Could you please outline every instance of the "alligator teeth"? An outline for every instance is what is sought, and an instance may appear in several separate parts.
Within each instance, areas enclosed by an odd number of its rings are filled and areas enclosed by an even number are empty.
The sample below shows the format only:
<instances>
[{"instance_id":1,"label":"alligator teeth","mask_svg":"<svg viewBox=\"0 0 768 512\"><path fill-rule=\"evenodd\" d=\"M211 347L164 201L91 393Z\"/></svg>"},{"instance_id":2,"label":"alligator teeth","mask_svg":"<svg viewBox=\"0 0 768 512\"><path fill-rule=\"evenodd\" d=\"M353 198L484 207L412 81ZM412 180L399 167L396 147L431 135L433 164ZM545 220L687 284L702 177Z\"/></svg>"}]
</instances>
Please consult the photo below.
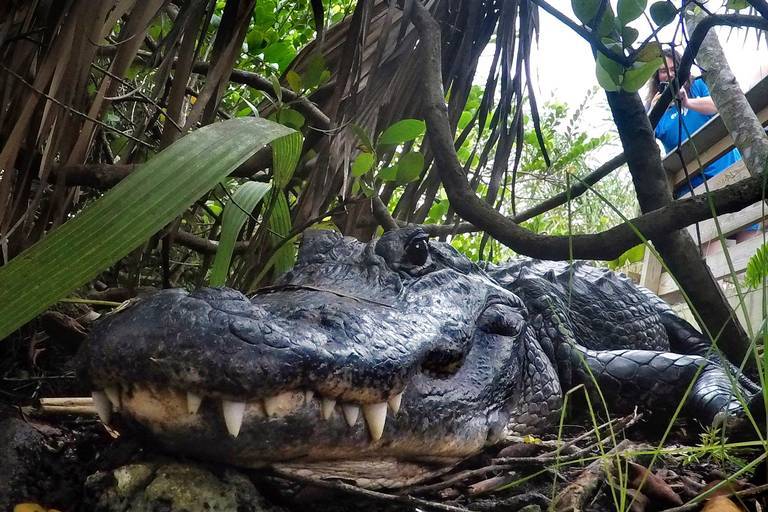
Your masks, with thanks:
<instances>
[{"instance_id":1,"label":"alligator teeth","mask_svg":"<svg viewBox=\"0 0 768 512\"><path fill-rule=\"evenodd\" d=\"M399 411L401 404L403 392L401 392L389 398L388 402L389 406L392 410L395 416Z\"/></svg>"},{"instance_id":2,"label":"alligator teeth","mask_svg":"<svg viewBox=\"0 0 768 512\"><path fill-rule=\"evenodd\" d=\"M308 404L310 403L314 396L314 391L312 390L305 390L305 403Z\"/></svg>"},{"instance_id":3,"label":"alligator teeth","mask_svg":"<svg viewBox=\"0 0 768 512\"><path fill-rule=\"evenodd\" d=\"M360 407L356 405L350 404L342 404L342 408L344 416L349 426L352 427L356 422L360 411Z\"/></svg>"},{"instance_id":4,"label":"alligator teeth","mask_svg":"<svg viewBox=\"0 0 768 512\"><path fill-rule=\"evenodd\" d=\"M105 387L104 392L106 396L112 404L112 408L116 411L120 409L120 392L119 387L115 386L108 386L110 387Z\"/></svg>"},{"instance_id":5,"label":"alligator teeth","mask_svg":"<svg viewBox=\"0 0 768 512\"><path fill-rule=\"evenodd\" d=\"M105 392L101 391L93 391L92 395L94 406L99 417L103 423L107 424L109 423L112 410L112 405Z\"/></svg>"},{"instance_id":6,"label":"alligator teeth","mask_svg":"<svg viewBox=\"0 0 768 512\"><path fill-rule=\"evenodd\" d=\"M336 401L332 399L324 398L323 397L321 406L322 414L323 419L328 420L333 414Z\"/></svg>"},{"instance_id":7,"label":"alligator teeth","mask_svg":"<svg viewBox=\"0 0 768 512\"><path fill-rule=\"evenodd\" d=\"M188 391L187 394L187 410L189 414L196 414L201 404L202 400L202 396L196 394Z\"/></svg>"},{"instance_id":8,"label":"alligator teeth","mask_svg":"<svg viewBox=\"0 0 768 512\"><path fill-rule=\"evenodd\" d=\"M381 439L386 420L387 406L387 402L382 402L380 403L363 405L363 413L371 436L374 441Z\"/></svg>"},{"instance_id":9,"label":"alligator teeth","mask_svg":"<svg viewBox=\"0 0 768 512\"><path fill-rule=\"evenodd\" d=\"M242 424L246 403L234 401L222 400L222 410L227 428L228 432L234 437L238 436Z\"/></svg>"},{"instance_id":10,"label":"alligator teeth","mask_svg":"<svg viewBox=\"0 0 768 512\"><path fill-rule=\"evenodd\" d=\"M270 397L264 399L264 406L267 416L273 417L278 415L278 412L292 409L293 403L294 393L290 392L284 392L277 395Z\"/></svg>"}]
</instances>

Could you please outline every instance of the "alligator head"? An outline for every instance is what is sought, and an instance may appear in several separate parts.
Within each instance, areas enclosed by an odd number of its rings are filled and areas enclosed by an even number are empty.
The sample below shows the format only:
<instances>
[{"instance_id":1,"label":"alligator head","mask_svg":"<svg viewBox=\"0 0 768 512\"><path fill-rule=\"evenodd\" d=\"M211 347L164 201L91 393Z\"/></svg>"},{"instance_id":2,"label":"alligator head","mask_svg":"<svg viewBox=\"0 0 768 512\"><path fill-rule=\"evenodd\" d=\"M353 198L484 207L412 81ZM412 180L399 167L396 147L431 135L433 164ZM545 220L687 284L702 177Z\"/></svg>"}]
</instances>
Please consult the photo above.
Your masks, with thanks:
<instances>
[{"instance_id":1,"label":"alligator head","mask_svg":"<svg viewBox=\"0 0 768 512\"><path fill-rule=\"evenodd\" d=\"M521 377L532 340L523 303L448 245L429 241L419 228L389 232L376 241L362 243L333 232L312 232L305 236L295 268L274 286L260 290L250 300L232 289L166 290L138 301L102 320L94 329L85 348L88 375L97 390L93 395L104 419L112 411L125 423L138 426L171 451L248 467L279 463L292 468L314 468L319 472L354 472L358 464L367 466L364 483L374 484L396 468L402 483L418 478L424 463L450 463L471 454L506 434L520 403ZM552 412L545 406L527 417L528 428Z\"/></svg>"}]
</instances>

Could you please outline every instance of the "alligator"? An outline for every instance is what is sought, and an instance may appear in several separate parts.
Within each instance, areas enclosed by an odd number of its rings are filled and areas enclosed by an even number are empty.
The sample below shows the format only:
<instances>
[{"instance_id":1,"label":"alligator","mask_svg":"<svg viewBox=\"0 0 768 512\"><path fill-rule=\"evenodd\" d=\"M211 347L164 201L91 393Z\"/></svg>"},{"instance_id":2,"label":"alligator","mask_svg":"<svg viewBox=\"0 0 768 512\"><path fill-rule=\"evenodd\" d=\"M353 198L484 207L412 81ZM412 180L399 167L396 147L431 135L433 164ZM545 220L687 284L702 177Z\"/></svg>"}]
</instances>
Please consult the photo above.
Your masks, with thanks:
<instances>
[{"instance_id":1,"label":"alligator","mask_svg":"<svg viewBox=\"0 0 768 512\"><path fill-rule=\"evenodd\" d=\"M747 416L745 404L762 403L761 389L728 364L709 354L711 342L676 314L659 298L622 275L581 262L554 262L520 259L500 265L474 263L447 244L433 241L420 228L403 228L366 244L331 231L305 232L295 267L268 287L256 291L252 299L230 288L168 289L134 301L97 323L84 347L85 372L93 385L93 399L102 419L148 435L169 452L246 467L276 466L293 472L339 476L369 487L411 484L513 434L543 433L558 425L565 393L583 383L613 415L638 407L666 421L685 398L683 413L705 425Z\"/></svg>"}]
</instances>

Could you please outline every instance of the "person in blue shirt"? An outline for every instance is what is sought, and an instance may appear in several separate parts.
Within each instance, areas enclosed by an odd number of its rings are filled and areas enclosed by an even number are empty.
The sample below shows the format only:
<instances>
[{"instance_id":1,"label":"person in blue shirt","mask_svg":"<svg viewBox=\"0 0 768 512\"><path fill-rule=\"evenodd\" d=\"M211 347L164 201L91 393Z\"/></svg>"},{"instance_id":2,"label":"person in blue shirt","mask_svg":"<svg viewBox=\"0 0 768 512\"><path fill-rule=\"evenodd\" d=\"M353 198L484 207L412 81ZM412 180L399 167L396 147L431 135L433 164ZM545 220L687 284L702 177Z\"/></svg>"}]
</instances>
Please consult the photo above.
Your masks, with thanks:
<instances>
[{"instance_id":1,"label":"person in blue shirt","mask_svg":"<svg viewBox=\"0 0 768 512\"><path fill-rule=\"evenodd\" d=\"M716 114L717 110L706 85L701 78L688 81L679 88L678 101L673 101L662 116L655 130L655 135L662 143L667 153L671 152ZM674 86L675 75L681 59L680 55L672 49L664 49L665 61L651 79L646 103L649 109L656 103L667 86ZM703 172L690 178L691 186L695 188L706 180L718 174L742 157L735 148L704 168ZM674 197L679 197L690 190L687 183L675 189Z\"/></svg>"}]
</instances>

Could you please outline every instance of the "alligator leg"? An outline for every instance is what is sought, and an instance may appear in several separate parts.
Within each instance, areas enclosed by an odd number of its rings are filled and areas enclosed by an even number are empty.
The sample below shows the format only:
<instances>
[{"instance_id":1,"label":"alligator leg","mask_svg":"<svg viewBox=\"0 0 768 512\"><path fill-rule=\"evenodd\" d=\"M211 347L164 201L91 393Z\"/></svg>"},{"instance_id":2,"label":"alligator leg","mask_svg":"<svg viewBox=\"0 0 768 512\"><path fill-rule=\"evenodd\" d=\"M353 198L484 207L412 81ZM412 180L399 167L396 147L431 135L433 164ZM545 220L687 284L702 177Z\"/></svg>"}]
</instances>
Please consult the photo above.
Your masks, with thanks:
<instances>
[{"instance_id":1,"label":"alligator leg","mask_svg":"<svg viewBox=\"0 0 768 512\"><path fill-rule=\"evenodd\" d=\"M596 382L610 410L617 413L630 410L635 406L668 417L675 409L683 398L692 380L696 380L686 399L684 411L689 416L699 419L704 426L709 425L723 417L743 417L743 409L735 393L734 386L743 400L748 403L758 396L755 391L740 384L737 374L714 361L701 356L644 350L590 350L576 344L562 343L558 349L560 366L571 373L573 382L581 382L593 389Z\"/></svg>"}]
</instances>

